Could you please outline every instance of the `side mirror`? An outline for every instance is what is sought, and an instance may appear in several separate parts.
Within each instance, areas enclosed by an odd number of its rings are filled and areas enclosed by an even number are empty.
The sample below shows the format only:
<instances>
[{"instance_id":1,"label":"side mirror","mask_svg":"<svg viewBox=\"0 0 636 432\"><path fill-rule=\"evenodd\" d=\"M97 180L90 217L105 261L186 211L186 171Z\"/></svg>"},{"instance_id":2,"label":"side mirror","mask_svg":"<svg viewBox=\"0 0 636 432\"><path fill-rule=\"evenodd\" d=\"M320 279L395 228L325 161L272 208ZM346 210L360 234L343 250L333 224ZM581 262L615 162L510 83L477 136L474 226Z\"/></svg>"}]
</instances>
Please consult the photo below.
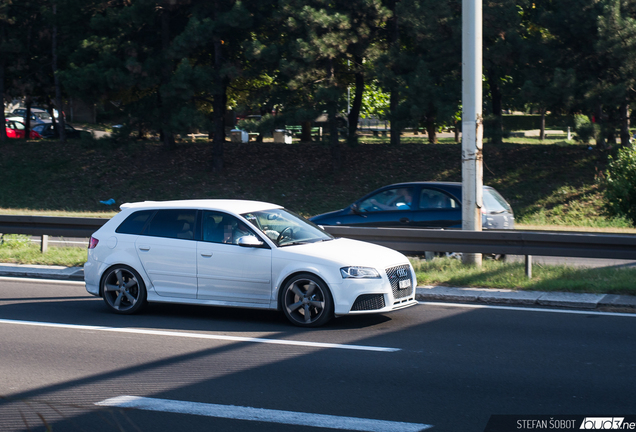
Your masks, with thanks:
<instances>
[{"instance_id":1,"label":"side mirror","mask_svg":"<svg viewBox=\"0 0 636 432\"><path fill-rule=\"evenodd\" d=\"M241 236L237 241L238 246L246 247L259 247L263 246L264 243L255 236L251 235Z\"/></svg>"},{"instance_id":2,"label":"side mirror","mask_svg":"<svg viewBox=\"0 0 636 432\"><path fill-rule=\"evenodd\" d=\"M351 210L354 214L358 214L362 213L360 211L357 203L355 203L350 206Z\"/></svg>"}]
</instances>

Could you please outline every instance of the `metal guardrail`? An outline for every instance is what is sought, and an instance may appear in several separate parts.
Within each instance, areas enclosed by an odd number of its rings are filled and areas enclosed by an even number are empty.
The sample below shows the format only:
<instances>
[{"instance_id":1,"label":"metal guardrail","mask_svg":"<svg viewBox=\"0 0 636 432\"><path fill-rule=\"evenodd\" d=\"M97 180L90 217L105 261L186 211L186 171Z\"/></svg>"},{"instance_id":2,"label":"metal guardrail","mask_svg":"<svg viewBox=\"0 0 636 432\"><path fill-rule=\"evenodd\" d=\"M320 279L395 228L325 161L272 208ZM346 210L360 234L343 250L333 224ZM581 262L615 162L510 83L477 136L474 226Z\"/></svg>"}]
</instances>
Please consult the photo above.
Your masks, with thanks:
<instances>
[{"instance_id":1,"label":"metal guardrail","mask_svg":"<svg viewBox=\"0 0 636 432\"><path fill-rule=\"evenodd\" d=\"M335 236L351 238L381 245L403 252L423 255L426 251L526 255L595 258L628 259L636 259L636 235L571 232L560 232L505 230L474 231L391 228L365 228L337 226L324 226L325 230Z\"/></svg>"},{"instance_id":2,"label":"metal guardrail","mask_svg":"<svg viewBox=\"0 0 636 432\"><path fill-rule=\"evenodd\" d=\"M636 235L570 232L526 231L513 230L491 231L436 230L424 229L351 227L338 226L324 226L325 230L335 236L360 240L385 246L409 254L424 254L428 251L523 255L527 257L526 264L526 271L530 277L531 256L548 256L594 258L627 259L636 260ZM0 215L0 233L39 235L43 237L42 249L46 251L46 239L48 235L67 237L88 237L109 219L99 218L86 218Z\"/></svg>"},{"instance_id":3,"label":"metal guardrail","mask_svg":"<svg viewBox=\"0 0 636 432\"><path fill-rule=\"evenodd\" d=\"M15 234L38 235L46 235L66 237L89 237L109 219L101 218L61 217L39 216L7 215L0 215L0 233Z\"/></svg>"},{"instance_id":4,"label":"metal guardrail","mask_svg":"<svg viewBox=\"0 0 636 432\"><path fill-rule=\"evenodd\" d=\"M48 248L48 236L71 237L75 237L84 238L89 237L109 219L99 218L63 217L35 216L13 215L0 215L0 233L7 234L20 234L41 236L41 251L46 252Z\"/></svg>"}]
</instances>

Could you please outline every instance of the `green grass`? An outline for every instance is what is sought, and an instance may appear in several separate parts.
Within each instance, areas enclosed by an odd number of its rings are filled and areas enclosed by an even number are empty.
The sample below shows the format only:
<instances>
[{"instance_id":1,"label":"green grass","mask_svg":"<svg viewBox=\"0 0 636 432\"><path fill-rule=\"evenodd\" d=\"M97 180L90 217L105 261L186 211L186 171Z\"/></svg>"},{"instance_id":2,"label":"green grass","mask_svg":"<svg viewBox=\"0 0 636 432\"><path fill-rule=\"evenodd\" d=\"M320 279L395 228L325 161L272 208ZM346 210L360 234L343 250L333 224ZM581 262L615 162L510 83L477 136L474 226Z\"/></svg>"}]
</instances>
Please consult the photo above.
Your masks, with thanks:
<instances>
[{"instance_id":1,"label":"green grass","mask_svg":"<svg viewBox=\"0 0 636 432\"><path fill-rule=\"evenodd\" d=\"M636 286L633 282L636 277L636 268L581 268L564 265L545 265L537 264L533 265L532 279L528 279L525 273L524 263L509 263L491 260L484 260L481 268L470 266L464 266L459 260L452 258L437 258L430 261L415 259L411 260L417 275L419 285L441 285L457 287L471 287L502 288L520 290L549 291L581 293L603 293L636 295Z\"/></svg>"},{"instance_id":2,"label":"green grass","mask_svg":"<svg viewBox=\"0 0 636 432\"><path fill-rule=\"evenodd\" d=\"M41 253L39 245L31 243L28 236L5 234L2 238L0 245L0 262L7 263L28 264L70 266L81 266L86 262L87 252L85 248L71 247L49 247L46 253Z\"/></svg>"}]
</instances>

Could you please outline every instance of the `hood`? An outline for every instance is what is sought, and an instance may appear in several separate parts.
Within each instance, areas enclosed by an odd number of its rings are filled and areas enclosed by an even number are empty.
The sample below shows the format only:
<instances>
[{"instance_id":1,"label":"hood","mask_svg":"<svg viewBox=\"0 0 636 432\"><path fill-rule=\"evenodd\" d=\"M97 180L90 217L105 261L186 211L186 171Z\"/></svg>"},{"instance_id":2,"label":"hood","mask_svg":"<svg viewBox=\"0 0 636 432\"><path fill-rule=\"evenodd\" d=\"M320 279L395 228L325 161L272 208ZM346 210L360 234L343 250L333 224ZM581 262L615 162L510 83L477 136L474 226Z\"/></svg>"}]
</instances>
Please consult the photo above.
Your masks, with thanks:
<instances>
[{"instance_id":1,"label":"hood","mask_svg":"<svg viewBox=\"0 0 636 432\"><path fill-rule=\"evenodd\" d=\"M401 253L389 248L361 241L342 238L338 238L333 240L307 244L282 247L277 250L283 254L292 254L297 257L302 256L304 261L313 262L319 261L321 262L330 261L339 266L361 266L374 267L381 269L396 265L408 263L408 259Z\"/></svg>"},{"instance_id":2,"label":"hood","mask_svg":"<svg viewBox=\"0 0 636 432\"><path fill-rule=\"evenodd\" d=\"M314 223L319 224L321 220L331 217L336 216L341 216L347 209L348 211L348 207L342 209L316 215L309 218L307 219Z\"/></svg>"}]
</instances>

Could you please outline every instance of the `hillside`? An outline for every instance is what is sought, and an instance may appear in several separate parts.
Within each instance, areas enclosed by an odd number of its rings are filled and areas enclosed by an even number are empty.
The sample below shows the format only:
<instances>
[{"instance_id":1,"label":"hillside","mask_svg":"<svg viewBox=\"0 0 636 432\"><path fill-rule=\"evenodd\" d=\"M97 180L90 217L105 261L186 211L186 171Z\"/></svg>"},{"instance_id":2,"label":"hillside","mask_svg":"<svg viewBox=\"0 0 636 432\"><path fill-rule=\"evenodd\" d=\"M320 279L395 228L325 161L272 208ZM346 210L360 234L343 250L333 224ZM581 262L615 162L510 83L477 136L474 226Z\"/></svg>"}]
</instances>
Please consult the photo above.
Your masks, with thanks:
<instances>
[{"instance_id":1,"label":"hillside","mask_svg":"<svg viewBox=\"0 0 636 432\"><path fill-rule=\"evenodd\" d=\"M225 143L226 170L220 174L211 173L211 145L203 142L181 143L175 151L167 152L157 141L119 145L107 140L74 141L63 145L55 141L12 141L0 146L0 208L82 211L98 211L111 209L98 201L113 198L119 203L134 201L197 198L236 198L262 200L280 204L307 216L343 207L362 195L382 185L403 181L432 180L461 181L461 146L457 144L405 144L395 147L385 144L362 144L355 147L342 146L343 169L334 175L328 148L321 144ZM528 223L564 223L578 225L602 226L609 224L602 213L602 205L595 177L604 169L606 156L586 146L574 145L537 145L507 144L496 146L486 144L484 152L484 183L495 187L511 202L518 220ZM567 222L567 216L573 216L573 221Z\"/></svg>"}]
</instances>

